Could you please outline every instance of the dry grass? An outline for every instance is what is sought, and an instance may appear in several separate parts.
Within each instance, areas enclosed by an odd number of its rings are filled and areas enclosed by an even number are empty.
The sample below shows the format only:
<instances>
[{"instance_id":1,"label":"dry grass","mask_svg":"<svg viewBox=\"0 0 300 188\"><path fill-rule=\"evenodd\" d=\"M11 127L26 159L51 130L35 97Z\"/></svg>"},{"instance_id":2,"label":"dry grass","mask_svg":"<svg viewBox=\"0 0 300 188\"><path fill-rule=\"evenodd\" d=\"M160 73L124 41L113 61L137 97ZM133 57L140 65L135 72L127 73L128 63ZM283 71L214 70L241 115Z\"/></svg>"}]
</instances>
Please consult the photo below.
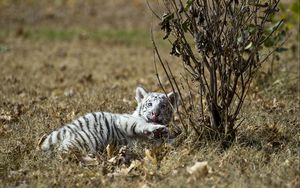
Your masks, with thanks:
<instances>
[{"instance_id":1,"label":"dry grass","mask_svg":"<svg viewBox=\"0 0 300 188\"><path fill-rule=\"evenodd\" d=\"M84 187L143 187L224 187L299 187L300 178L299 153L300 149L299 92L299 54L288 51L274 69L274 74L265 78L264 82L257 81L253 86L243 112L246 121L239 129L237 138L233 146L225 151L214 141L201 140L196 143L187 140L179 147L167 146L163 149L158 150L157 158L158 162L141 159L142 164L138 165L125 175L111 176L111 173L118 172L119 168L106 163L90 166L82 166L75 160L60 160L56 157L44 155L34 149L40 136L82 114L93 111L128 112L135 109L134 90L137 85L142 85L151 90L159 91L153 64L153 52L148 34L150 19L144 16L135 17L139 12L143 12L143 7L134 1L130 2L121 13L112 14L126 5L122 0L105 5L111 11L97 12L97 16L81 13L72 20L72 15L76 14L76 7L60 20L55 11L42 9L38 11L41 18L29 23L32 10L25 4L15 5L7 9L1 8L1 16L5 18L1 21L0 38L0 179L1 187L15 186L44 187ZM211 170L205 175L190 175L185 168L192 165L197 161L207 161ZM145 155L140 145L136 150L142 159ZM289 46L294 46L299 53L299 44L290 41ZM111 35L102 34L103 29L116 33ZM66 25L71 34L62 30ZM169 49L164 47L162 53L167 54ZM16 10L23 10L18 14L11 14ZM135 33L124 38L124 33ZM121 14L124 21L120 22L119 14ZM167 57L171 62L176 60ZM84 10L89 10L87 5ZM108 17L112 19L102 20Z\"/></svg>"}]
</instances>

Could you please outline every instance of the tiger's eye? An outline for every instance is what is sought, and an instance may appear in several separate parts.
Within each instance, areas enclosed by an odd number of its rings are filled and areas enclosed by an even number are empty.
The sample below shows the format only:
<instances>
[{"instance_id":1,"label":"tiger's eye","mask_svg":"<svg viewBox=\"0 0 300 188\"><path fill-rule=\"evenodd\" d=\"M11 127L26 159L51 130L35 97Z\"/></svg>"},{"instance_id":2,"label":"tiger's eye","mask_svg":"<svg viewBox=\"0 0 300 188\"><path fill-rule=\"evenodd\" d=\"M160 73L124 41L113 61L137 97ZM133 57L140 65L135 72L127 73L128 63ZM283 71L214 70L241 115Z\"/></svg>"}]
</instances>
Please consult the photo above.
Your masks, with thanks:
<instances>
[{"instance_id":1,"label":"tiger's eye","mask_svg":"<svg viewBox=\"0 0 300 188\"><path fill-rule=\"evenodd\" d=\"M152 106L152 103L148 103L147 106L150 107Z\"/></svg>"}]
</instances>

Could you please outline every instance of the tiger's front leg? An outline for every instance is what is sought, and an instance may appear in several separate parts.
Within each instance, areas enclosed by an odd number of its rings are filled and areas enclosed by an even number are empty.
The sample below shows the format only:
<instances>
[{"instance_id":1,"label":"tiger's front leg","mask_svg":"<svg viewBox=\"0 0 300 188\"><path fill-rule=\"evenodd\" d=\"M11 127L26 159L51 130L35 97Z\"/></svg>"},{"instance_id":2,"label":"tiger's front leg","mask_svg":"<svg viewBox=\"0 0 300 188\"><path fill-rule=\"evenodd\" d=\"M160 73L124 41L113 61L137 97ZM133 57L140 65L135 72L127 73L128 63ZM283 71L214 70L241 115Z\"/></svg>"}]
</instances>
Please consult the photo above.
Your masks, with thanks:
<instances>
[{"instance_id":1,"label":"tiger's front leg","mask_svg":"<svg viewBox=\"0 0 300 188\"><path fill-rule=\"evenodd\" d=\"M148 122L142 118L138 118L133 116L126 116L124 115L119 118L117 123L119 130L122 130L124 134L125 134L130 138L141 138L153 140L156 139L166 138L169 136L169 132L168 128L164 125L157 124Z\"/></svg>"}]
</instances>

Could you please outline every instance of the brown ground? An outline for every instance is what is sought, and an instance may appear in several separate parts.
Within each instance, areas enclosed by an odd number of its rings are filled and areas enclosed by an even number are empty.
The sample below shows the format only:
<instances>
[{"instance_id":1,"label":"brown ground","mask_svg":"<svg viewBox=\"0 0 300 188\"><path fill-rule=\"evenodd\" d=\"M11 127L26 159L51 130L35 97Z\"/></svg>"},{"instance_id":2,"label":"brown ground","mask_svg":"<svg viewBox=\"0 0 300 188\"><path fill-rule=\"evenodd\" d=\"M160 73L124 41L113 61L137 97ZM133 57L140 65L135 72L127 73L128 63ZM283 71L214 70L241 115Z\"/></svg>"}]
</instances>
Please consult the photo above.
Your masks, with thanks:
<instances>
[{"instance_id":1,"label":"brown ground","mask_svg":"<svg viewBox=\"0 0 300 188\"><path fill-rule=\"evenodd\" d=\"M264 80L256 79L242 114L246 119L244 123L239 129L237 138L233 146L224 152L216 142L203 140L196 144L187 141L178 147L169 146L163 150L165 155L162 159L152 160L141 160L142 164L136 165L130 172L123 174L117 171L128 167L114 167L106 164L82 166L75 160L61 160L56 157L49 157L35 150L36 144L40 136L80 115L93 111L128 112L135 109L134 92L136 86L142 85L149 90L161 91L156 79L153 63L153 50L151 44L149 31L152 23L157 23L151 17L144 4L139 1L88 1L57 1L51 4L52 1L17 1L13 4L3 0L0 4L0 176L0 185L4 187L12 186L37 187L71 187L76 186L105 187L227 187L299 187L300 178L299 153L300 149L299 92L299 42L293 34L287 45L291 49L284 54L276 65L272 76L265 76ZM207 161L209 170L202 174L190 175L185 168L198 161ZM176 67L175 60L168 56L169 49L165 42L160 42L162 53ZM138 148L140 156L144 157L144 148Z\"/></svg>"}]
</instances>

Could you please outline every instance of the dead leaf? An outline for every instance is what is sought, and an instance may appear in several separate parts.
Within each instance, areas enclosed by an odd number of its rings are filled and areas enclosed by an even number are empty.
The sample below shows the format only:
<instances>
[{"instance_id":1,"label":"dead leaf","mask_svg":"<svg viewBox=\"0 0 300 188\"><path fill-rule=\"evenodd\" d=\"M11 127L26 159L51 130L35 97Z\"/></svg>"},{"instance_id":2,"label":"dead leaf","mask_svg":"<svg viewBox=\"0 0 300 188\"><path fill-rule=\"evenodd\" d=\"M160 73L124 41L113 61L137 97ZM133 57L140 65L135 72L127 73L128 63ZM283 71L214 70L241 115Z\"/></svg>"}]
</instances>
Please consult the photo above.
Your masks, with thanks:
<instances>
[{"instance_id":1,"label":"dead leaf","mask_svg":"<svg viewBox=\"0 0 300 188\"><path fill-rule=\"evenodd\" d=\"M128 168L127 167L128 173L132 170L139 167L139 165L140 167L142 163L140 163L142 162L138 160L134 160Z\"/></svg>"},{"instance_id":2,"label":"dead leaf","mask_svg":"<svg viewBox=\"0 0 300 188\"><path fill-rule=\"evenodd\" d=\"M142 163L140 162L142 161L136 160L132 162L128 168L122 168L118 170L115 172L107 174L109 177L120 176L126 176L134 169L136 169L140 167Z\"/></svg>"},{"instance_id":3,"label":"dead leaf","mask_svg":"<svg viewBox=\"0 0 300 188\"><path fill-rule=\"evenodd\" d=\"M94 166L99 165L99 160L95 157L93 157L89 155L86 155L82 157L81 158L80 162L85 166Z\"/></svg>"},{"instance_id":4,"label":"dead leaf","mask_svg":"<svg viewBox=\"0 0 300 188\"><path fill-rule=\"evenodd\" d=\"M106 148L107 156L108 160L109 159L113 157L113 153L115 152L115 147L113 145L109 144L108 144Z\"/></svg>"},{"instance_id":5,"label":"dead leaf","mask_svg":"<svg viewBox=\"0 0 300 188\"><path fill-rule=\"evenodd\" d=\"M140 187L143 188L151 188L146 184L144 184Z\"/></svg>"},{"instance_id":6,"label":"dead leaf","mask_svg":"<svg viewBox=\"0 0 300 188\"><path fill-rule=\"evenodd\" d=\"M113 164L114 165L120 166L123 165L128 165L132 163L130 162L138 158L138 156L130 150L129 149L127 146L122 146L119 151L116 155L117 156L112 157L114 154L116 150L113 151L113 153L111 153L110 148L109 150L110 147L107 148L107 152L110 153L109 156L110 156L108 162Z\"/></svg>"},{"instance_id":7,"label":"dead leaf","mask_svg":"<svg viewBox=\"0 0 300 188\"><path fill-rule=\"evenodd\" d=\"M143 159L150 161L154 164L157 164L157 159L155 155L154 153L153 155L153 152L151 150L147 149L145 151L145 158Z\"/></svg>"},{"instance_id":8,"label":"dead leaf","mask_svg":"<svg viewBox=\"0 0 300 188\"><path fill-rule=\"evenodd\" d=\"M111 158L107 161L110 163L116 164L117 162L117 156Z\"/></svg>"},{"instance_id":9,"label":"dead leaf","mask_svg":"<svg viewBox=\"0 0 300 188\"><path fill-rule=\"evenodd\" d=\"M202 161L204 162L197 162L192 166L186 168L188 173L192 175L196 175L198 177L196 178L200 178L205 176L210 173L211 173L211 168L212 167L208 166L208 162L206 161Z\"/></svg>"}]
</instances>

